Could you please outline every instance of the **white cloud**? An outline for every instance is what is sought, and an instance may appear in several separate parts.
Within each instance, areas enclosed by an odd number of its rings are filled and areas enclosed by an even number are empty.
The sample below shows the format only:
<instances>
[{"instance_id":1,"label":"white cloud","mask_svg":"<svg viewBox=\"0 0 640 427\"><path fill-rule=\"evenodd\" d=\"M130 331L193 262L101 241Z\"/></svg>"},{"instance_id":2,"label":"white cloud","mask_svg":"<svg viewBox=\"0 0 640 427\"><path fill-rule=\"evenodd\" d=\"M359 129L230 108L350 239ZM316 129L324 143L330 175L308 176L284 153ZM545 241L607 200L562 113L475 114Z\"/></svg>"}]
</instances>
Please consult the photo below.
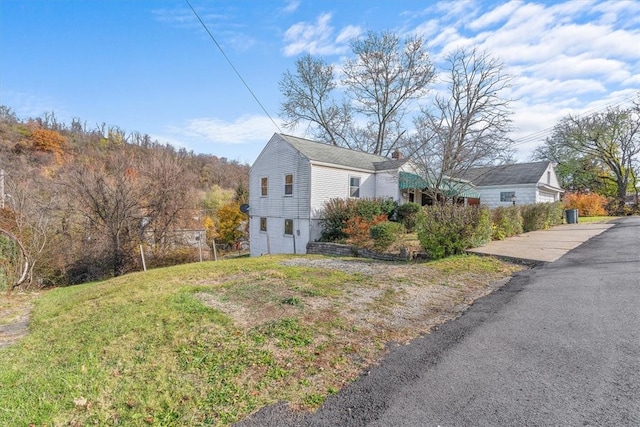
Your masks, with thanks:
<instances>
[{"instance_id":1,"label":"white cloud","mask_svg":"<svg viewBox=\"0 0 640 427\"><path fill-rule=\"evenodd\" d=\"M289 14L294 12L297 11L300 5L300 1L298 0L288 0L285 6L281 9L283 13L285 13Z\"/></svg>"},{"instance_id":2,"label":"white cloud","mask_svg":"<svg viewBox=\"0 0 640 427\"><path fill-rule=\"evenodd\" d=\"M625 94L627 101L638 98L640 87L640 1L593 1L568 1L552 4L536 2L513 1L488 7L481 0L474 3L442 2L437 5L438 11L430 10L420 22L414 22L413 31L428 40L434 60L438 63L453 49L462 46L474 46L489 53L504 62L504 70L514 78L507 96L515 100L512 104L513 109L514 139L521 141L517 148L524 153L522 160L526 160L533 148L543 142L553 126L567 114L582 114L597 106L603 108L615 101L612 93Z\"/></svg>"},{"instance_id":3,"label":"white cloud","mask_svg":"<svg viewBox=\"0 0 640 427\"><path fill-rule=\"evenodd\" d=\"M510 1L484 14L477 19L473 21L469 24L469 28L475 30L479 30L493 25L504 20L513 14L515 10L519 7L520 2Z\"/></svg>"},{"instance_id":4,"label":"white cloud","mask_svg":"<svg viewBox=\"0 0 640 427\"><path fill-rule=\"evenodd\" d=\"M199 153L225 153L225 157L252 164L262 148L274 133L280 131L267 116L259 115L245 115L231 121L210 117L197 118L189 120L177 125L166 126L160 134L151 135L153 139ZM278 121L278 125L284 130L282 123Z\"/></svg>"},{"instance_id":5,"label":"white cloud","mask_svg":"<svg viewBox=\"0 0 640 427\"><path fill-rule=\"evenodd\" d=\"M301 22L292 25L284 34L285 47L283 49L285 56L294 56L304 53L308 53L314 55L337 55L342 54L348 51L348 41L362 32L360 28L356 26L348 26L341 30L335 38L333 37L334 29L330 24L332 16L329 12L319 15L315 23Z\"/></svg>"},{"instance_id":6,"label":"white cloud","mask_svg":"<svg viewBox=\"0 0 640 427\"><path fill-rule=\"evenodd\" d=\"M170 133L177 136L181 135L188 139L204 140L220 144L242 144L249 141L264 140L278 130L268 117L259 115L249 115L240 117L231 122L215 118L203 118L191 119L182 126L169 128Z\"/></svg>"}]
</instances>

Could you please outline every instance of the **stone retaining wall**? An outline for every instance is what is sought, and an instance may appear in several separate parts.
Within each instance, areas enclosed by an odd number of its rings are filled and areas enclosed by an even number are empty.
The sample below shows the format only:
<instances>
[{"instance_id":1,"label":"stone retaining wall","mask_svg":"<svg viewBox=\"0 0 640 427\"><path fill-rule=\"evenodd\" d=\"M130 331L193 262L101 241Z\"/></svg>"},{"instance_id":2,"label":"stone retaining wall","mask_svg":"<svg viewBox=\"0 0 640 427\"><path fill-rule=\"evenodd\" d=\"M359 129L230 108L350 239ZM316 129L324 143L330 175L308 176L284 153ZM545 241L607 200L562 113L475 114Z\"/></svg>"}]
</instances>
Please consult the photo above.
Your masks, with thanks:
<instances>
[{"instance_id":1,"label":"stone retaining wall","mask_svg":"<svg viewBox=\"0 0 640 427\"><path fill-rule=\"evenodd\" d=\"M316 254L338 256L346 256L367 258L386 261L407 261L414 258L414 254L408 253L405 249L398 254L388 253L382 253L349 245L323 242L309 242L307 245L307 254Z\"/></svg>"}]
</instances>

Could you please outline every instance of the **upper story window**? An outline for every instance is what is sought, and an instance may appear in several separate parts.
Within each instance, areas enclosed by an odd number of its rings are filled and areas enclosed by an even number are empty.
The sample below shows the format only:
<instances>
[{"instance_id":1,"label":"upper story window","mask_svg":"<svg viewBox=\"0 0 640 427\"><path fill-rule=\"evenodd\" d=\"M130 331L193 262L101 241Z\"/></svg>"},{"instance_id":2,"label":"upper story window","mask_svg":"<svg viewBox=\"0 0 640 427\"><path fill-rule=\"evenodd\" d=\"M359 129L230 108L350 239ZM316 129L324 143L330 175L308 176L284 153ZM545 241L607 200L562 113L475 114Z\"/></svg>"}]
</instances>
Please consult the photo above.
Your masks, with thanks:
<instances>
[{"instance_id":1,"label":"upper story window","mask_svg":"<svg viewBox=\"0 0 640 427\"><path fill-rule=\"evenodd\" d=\"M349 178L350 186L350 197L357 198L361 197L360 196L360 177L351 177Z\"/></svg>"},{"instance_id":2,"label":"upper story window","mask_svg":"<svg viewBox=\"0 0 640 427\"><path fill-rule=\"evenodd\" d=\"M547 184L549 184L550 186L551 182L551 171L547 171Z\"/></svg>"},{"instance_id":3,"label":"upper story window","mask_svg":"<svg viewBox=\"0 0 640 427\"><path fill-rule=\"evenodd\" d=\"M268 179L267 177L263 177L262 179L261 177L261 196L267 196L268 194Z\"/></svg>"},{"instance_id":4,"label":"upper story window","mask_svg":"<svg viewBox=\"0 0 640 427\"><path fill-rule=\"evenodd\" d=\"M284 186L284 194L287 195L293 195L293 175L291 174L287 174L284 178L285 183Z\"/></svg>"}]
</instances>

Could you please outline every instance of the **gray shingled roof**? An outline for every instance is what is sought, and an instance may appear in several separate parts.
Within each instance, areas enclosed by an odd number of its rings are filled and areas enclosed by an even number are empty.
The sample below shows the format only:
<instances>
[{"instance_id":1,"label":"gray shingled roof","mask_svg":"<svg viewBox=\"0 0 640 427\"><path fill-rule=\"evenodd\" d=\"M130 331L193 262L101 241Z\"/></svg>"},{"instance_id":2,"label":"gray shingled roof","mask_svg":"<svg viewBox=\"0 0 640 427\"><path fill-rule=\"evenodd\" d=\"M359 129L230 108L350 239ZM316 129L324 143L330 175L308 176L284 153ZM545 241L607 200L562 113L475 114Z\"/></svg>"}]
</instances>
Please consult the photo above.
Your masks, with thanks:
<instances>
[{"instance_id":1,"label":"gray shingled roof","mask_svg":"<svg viewBox=\"0 0 640 427\"><path fill-rule=\"evenodd\" d=\"M386 157L353 150L348 149L293 136L282 134L277 134L283 139L311 161L319 162L372 171L395 169L406 163L407 159L390 159Z\"/></svg>"},{"instance_id":2,"label":"gray shingled roof","mask_svg":"<svg viewBox=\"0 0 640 427\"><path fill-rule=\"evenodd\" d=\"M495 166L472 168L467 171L461 177L472 182L476 186L506 185L535 184L542 178L549 164L548 160L539 162L525 163Z\"/></svg>"}]
</instances>

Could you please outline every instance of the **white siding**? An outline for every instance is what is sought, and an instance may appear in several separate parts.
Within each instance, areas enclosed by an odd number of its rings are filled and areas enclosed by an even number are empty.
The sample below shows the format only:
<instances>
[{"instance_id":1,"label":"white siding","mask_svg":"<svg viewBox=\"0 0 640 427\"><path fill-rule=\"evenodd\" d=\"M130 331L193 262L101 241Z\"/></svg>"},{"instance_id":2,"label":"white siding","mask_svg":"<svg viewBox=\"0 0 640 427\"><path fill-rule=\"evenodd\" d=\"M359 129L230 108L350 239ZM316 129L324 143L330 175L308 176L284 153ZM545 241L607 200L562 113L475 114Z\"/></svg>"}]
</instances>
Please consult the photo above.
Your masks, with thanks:
<instances>
[{"instance_id":1,"label":"white siding","mask_svg":"<svg viewBox=\"0 0 640 427\"><path fill-rule=\"evenodd\" d=\"M536 188L534 184L528 184L530 185L510 186L492 186L478 187L478 191L480 194L480 203L491 208L502 206L507 206L512 205L512 201L501 202L500 199L501 192L515 192L516 200L516 204L519 205L531 204L536 202Z\"/></svg>"},{"instance_id":2,"label":"white siding","mask_svg":"<svg viewBox=\"0 0 640 427\"><path fill-rule=\"evenodd\" d=\"M349 170L340 168L321 165L313 165L311 169L311 219L319 219L325 204L329 200L333 198L348 198L350 194L350 177L360 177L360 198L371 198L376 197L375 188L375 175L369 172Z\"/></svg>"},{"instance_id":3,"label":"white siding","mask_svg":"<svg viewBox=\"0 0 640 427\"><path fill-rule=\"evenodd\" d=\"M545 174L541 178L540 182L555 188L560 188L560 185L555 172L555 169L551 163L550 163Z\"/></svg>"},{"instance_id":4,"label":"white siding","mask_svg":"<svg viewBox=\"0 0 640 427\"><path fill-rule=\"evenodd\" d=\"M375 197L387 199L387 198L391 198L395 201L400 201L399 178L398 171L384 171L376 173L376 195Z\"/></svg>"},{"instance_id":5,"label":"white siding","mask_svg":"<svg viewBox=\"0 0 640 427\"><path fill-rule=\"evenodd\" d=\"M300 241L309 236L309 184L310 180L309 171L309 163L298 151L277 135L274 135L265 147L251 168L249 189L250 193L250 250L251 256L255 256L270 253L298 253L306 253L306 241ZM284 236L284 219L294 219L295 249L294 246L294 236ZM284 195L285 174L293 174L293 195ZM268 180L268 196L261 196L261 180L265 176ZM267 217L267 232L260 232L259 227L260 217Z\"/></svg>"}]
</instances>

